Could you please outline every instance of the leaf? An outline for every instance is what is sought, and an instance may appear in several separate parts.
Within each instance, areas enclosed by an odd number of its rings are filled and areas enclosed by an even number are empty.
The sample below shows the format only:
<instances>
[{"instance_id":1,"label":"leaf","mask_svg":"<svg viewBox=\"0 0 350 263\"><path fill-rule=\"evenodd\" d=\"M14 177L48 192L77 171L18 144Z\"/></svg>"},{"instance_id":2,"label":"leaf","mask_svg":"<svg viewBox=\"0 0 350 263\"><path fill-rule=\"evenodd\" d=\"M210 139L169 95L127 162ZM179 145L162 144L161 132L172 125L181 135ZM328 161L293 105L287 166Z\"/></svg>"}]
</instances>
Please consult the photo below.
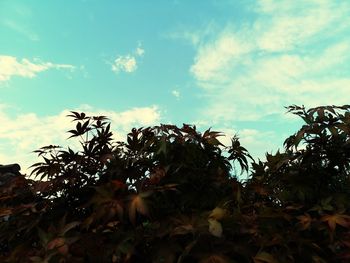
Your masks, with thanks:
<instances>
[{"instance_id":1,"label":"leaf","mask_svg":"<svg viewBox=\"0 0 350 263\"><path fill-rule=\"evenodd\" d=\"M317 255L313 255L312 258L312 262L319 263L327 263L327 261L326 261L322 258Z\"/></svg>"},{"instance_id":2,"label":"leaf","mask_svg":"<svg viewBox=\"0 0 350 263\"><path fill-rule=\"evenodd\" d=\"M159 148L157 152L155 153L160 154L166 155L167 151L167 146L166 137L163 136L160 140L159 143Z\"/></svg>"},{"instance_id":3,"label":"leaf","mask_svg":"<svg viewBox=\"0 0 350 263\"><path fill-rule=\"evenodd\" d=\"M312 219L310 215L306 213L306 214L299 216L297 216L297 218L299 221L299 225L300 225L302 230L304 230L310 227L310 225L312 221Z\"/></svg>"},{"instance_id":4,"label":"leaf","mask_svg":"<svg viewBox=\"0 0 350 263\"><path fill-rule=\"evenodd\" d=\"M181 235L185 235L189 233L193 233L194 229L192 225L191 224L188 224L184 225L178 226L173 229L170 234L170 236Z\"/></svg>"},{"instance_id":5,"label":"leaf","mask_svg":"<svg viewBox=\"0 0 350 263\"><path fill-rule=\"evenodd\" d=\"M213 236L220 237L222 236L223 230L221 223L214 219L208 219L209 225L209 231Z\"/></svg>"},{"instance_id":6,"label":"leaf","mask_svg":"<svg viewBox=\"0 0 350 263\"><path fill-rule=\"evenodd\" d=\"M110 215L113 217L116 213L121 221L122 219L124 214L124 210L122 202L118 200L115 200L110 203Z\"/></svg>"},{"instance_id":7,"label":"leaf","mask_svg":"<svg viewBox=\"0 0 350 263\"><path fill-rule=\"evenodd\" d=\"M65 233L69 231L79 225L80 225L80 222L76 221L72 222L71 222L65 225L61 230L59 234L60 235L62 236L66 234Z\"/></svg>"},{"instance_id":8,"label":"leaf","mask_svg":"<svg viewBox=\"0 0 350 263\"><path fill-rule=\"evenodd\" d=\"M231 262L228 258L222 255L214 254L215 255L210 255L203 258L198 262L200 263L227 263Z\"/></svg>"},{"instance_id":9,"label":"leaf","mask_svg":"<svg viewBox=\"0 0 350 263\"><path fill-rule=\"evenodd\" d=\"M18 195L16 194L13 194L9 195L4 195L0 197L0 202L3 201L10 199L12 199L16 197ZM1 215L1 210L4 208L0 208L0 213Z\"/></svg>"},{"instance_id":10,"label":"leaf","mask_svg":"<svg viewBox=\"0 0 350 263\"><path fill-rule=\"evenodd\" d=\"M51 250L52 249L63 246L65 243L65 239L61 237L58 237L50 241L47 245L47 249Z\"/></svg>"},{"instance_id":11,"label":"leaf","mask_svg":"<svg viewBox=\"0 0 350 263\"><path fill-rule=\"evenodd\" d=\"M69 246L67 244L65 239L61 237L57 237L48 243L47 248L48 250L57 249L58 252L63 255L67 255L69 250Z\"/></svg>"},{"instance_id":12,"label":"leaf","mask_svg":"<svg viewBox=\"0 0 350 263\"><path fill-rule=\"evenodd\" d=\"M90 225L94 222L96 216L97 215L93 214L91 215L84 220L81 226L82 229L87 229L85 230L89 229Z\"/></svg>"},{"instance_id":13,"label":"leaf","mask_svg":"<svg viewBox=\"0 0 350 263\"><path fill-rule=\"evenodd\" d=\"M44 192L48 190L48 189L52 184L52 182L48 181L35 181L35 185L34 183L33 188L34 192Z\"/></svg>"},{"instance_id":14,"label":"leaf","mask_svg":"<svg viewBox=\"0 0 350 263\"><path fill-rule=\"evenodd\" d=\"M144 198L148 197L153 194L153 191L146 191L139 193L139 196L142 198Z\"/></svg>"},{"instance_id":15,"label":"leaf","mask_svg":"<svg viewBox=\"0 0 350 263\"><path fill-rule=\"evenodd\" d=\"M148 209L147 205L144 199L147 195L146 192L144 192L137 195L135 195L132 199L129 206L129 218L133 224L135 224L136 216L136 212L137 212L143 215L148 215L149 212Z\"/></svg>"},{"instance_id":16,"label":"leaf","mask_svg":"<svg viewBox=\"0 0 350 263\"><path fill-rule=\"evenodd\" d=\"M227 217L228 212L227 210L219 207L215 207L212 211L209 216L209 218L216 220L220 220L224 218L226 215Z\"/></svg>"},{"instance_id":17,"label":"leaf","mask_svg":"<svg viewBox=\"0 0 350 263\"><path fill-rule=\"evenodd\" d=\"M331 230L332 231L334 231L336 227L336 225L340 225L346 228L350 228L350 216L348 215L338 214L335 214L331 215L324 215L321 219L321 221L326 222Z\"/></svg>"},{"instance_id":18,"label":"leaf","mask_svg":"<svg viewBox=\"0 0 350 263\"><path fill-rule=\"evenodd\" d=\"M126 184L119 180L111 180L111 183L116 190L121 189L122 189L126 188Z\"/></svg>"},{"instance_id":19,"label":"leaf","mask_svg":"<svg viewBox=\"0 0 350 263\"><path fill-rule=\"evenodd\" d=\"M211 138L206 139L208 144L215 146L220 146L218 145L223 146L224 146L218 139L214 137L209 137Z\"/></svg>"},{"instance_id":20,"label":"leaf","mask_svg":"<svg viewBox=\"0 0 350 263\"><path fill-rule=\"evenodd\" d=\"M70 138L79 136L79 133L75 130L70 130L67 132L74 134L72 135L67 139L71 139Z\"/></svg>"},{"instance_id":21,"label":"leaf","mask_svg":"<svg viewBox=\"0 0 350 263\"><path fill-rule=\"evenodd\" d=\"M278 261L269 253L262 251L264 252L259 252L254 258L253 256L254 263L277 263Z\"/></svg>"},{"instance_id":22,"label":"leaf","mask_svg":"<svg viewBox=\"0 0 350 263\"><path fill-rule=\"evenodd\" d=\"M43 263L47 263L49 261L38 256L33 256L29 258L31 262Z\"/></svg>"},{"instance_id":23,"label":"leaf","mask_svg":"<svg viewBox=\"0 0 350 263\"><path fill-rule=\"evenodd\" d=\"M108 153L106 154L105 154L100 157L100 161L104 164L106 164L110 162L113 158L113 154Z\"/></svg>"},{"instance_id":24,"label":"leaf","mask_svg":"<svg viewBox=\"0 0 350 263\"><path fill-rule=\"evenodd\" d=\"M11 215L12 213L12 209L10 208L0 208L0 217L5 216Z\"/></svg>"},{"instance_id":25,"label":"leaf","mask_svg":"<svg viewBox=\"0 0 350 263\"><path fill-rule=\"evenodd\" d=\"M40 256L35 256L29 257L29 258L31 262L42 263L49 263L51 258L57 253L54 252L50 252L52 253L47 254L45 258L39 257Z\"/></svg>"},{"instance_id":26,"label":"leaf","mask_svg":"<svg viewBox=\"0 0 350 263\"><path fill-rule=\"evenodd\" d=\"M191 251L196 244L197 244L197 240L195 239L186 246L182 253L179 257L177 263L181 263L184 262L184 261L186 257Z\"/></svg>"},{"instance_id":27,"label":"leaf","mask_svg":"<svg viewBox=\"0 0 350 263\"><path fill-rule=\"evenodd\" d=\"M47 233L38 227L37 230L39 232L37 232L40 239L42 245L46 245L50 239L50 235L51 234Z\"/></svg>"},{"instance_id":28,"label":"leaf","mask_svg":"<svg viewBox=\"0 0 350 263\"><path fill-rule=\"evenodd\" d=\"M295 137L294 142L293 142L295 147L297 147L302 139L303 139L305 132L305 131L306 130L302 129L298 131Z\"/></svg>"},{"instance_id":29,"label":"leaf","mask_svg":"<svg viewBox=\"0 0 350 263\"><path fill-rule=\"evenodd\" d=\"M158 186L153 188L153 190L161 192L168 191L176 191L178 192L177 188L175 187L179 185L177 184L165 184L167 185Z\"/></svg>"}]
</instances>

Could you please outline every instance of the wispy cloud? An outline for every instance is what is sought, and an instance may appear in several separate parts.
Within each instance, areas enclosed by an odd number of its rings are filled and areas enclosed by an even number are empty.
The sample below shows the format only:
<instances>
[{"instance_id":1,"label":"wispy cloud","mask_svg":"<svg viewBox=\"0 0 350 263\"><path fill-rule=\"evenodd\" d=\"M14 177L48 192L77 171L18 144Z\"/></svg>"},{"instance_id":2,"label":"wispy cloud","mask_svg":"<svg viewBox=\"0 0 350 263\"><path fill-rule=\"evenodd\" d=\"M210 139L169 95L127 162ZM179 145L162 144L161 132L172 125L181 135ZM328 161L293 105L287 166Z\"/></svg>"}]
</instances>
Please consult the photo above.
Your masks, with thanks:
<instances>
[{"instance_id":1,"label":"wispy cloud","mask_svg":"<svg viewBox=\"0 0 350 263\"><path fill-rule=\"evenodd\" d=\"M194 63L191 68L191 73L195 76L197 80L202 81L221 81L225 79L223 74L226 73L222 70L233 64L237 64L237 60L242 58L242 56L246 54L252 50L252 45L243 41L242 41L241 37L236 37L235 35L228 32L224 32L215 41L199 46L197 54Z\"/></svg>"},{"instance_id":2,"label":"wispy cloud","mask_svg":"<svg viewBox=\"0 0 350 263\"><path fill-rule=\"evenodd\" d=\"M145 51L141 46L140 44L136 49L135 52L136 55L139 56L143 56L145 52Z\"/></svg>"},{"instance_id":3,"label":"wispy cloud","mask_svg":"<svg viewBox=\"0 0 350 263\"><path fill-rule=\"evenodd\" d=\"M123 55L117 56L117 57L112 65L111 69L116 73L124 72L129 73L133 72L137 69L138 65L138 58L142 57L144 55L145 51L141 46L141 44L139 44L132 54Z\"/></svg>"},{"instance_id":4,"label":"wispy cloud","mask_svg":"<svg viewBox=\"0 0 350 263\"><path fill-rule=\"evenodd\" d=\"M26 26L27 25L20 24L12 20L6 20L2 22L5 26L23 36L28 39L32 41L39 41L39 37L38 34L37 34Z\"/></svg>"},{"instance_id":5,"label":"wispy cloud","mask_svg":"<svg viewBox=\"0 0 350 263\"><path fill-rule=\"evenodd\" d=\"M0 154L1 164L20 162L23 172L29 172L28 167L39 160L32 151L46 145L60 145L64 147L68 145L78 150L79 144L73 140L67 141L68 134L67 130L74 128L70 118L65 116L69 114L69 110L64 110L56 115L48 116L40 116L34 113L29 113L19 114L14 117L9 115L6 107L0 105L0 121L2 124L0 128L0 152L5 154ZM161 117L161 110L156 106L142 107L134 108L119 112L108 110L94 108L88 105L83 105L74 110L86 112L89 116L98 116L103 115L110 118L114 134L114 139L119 140L125 140L127 132L131 130L132 127L147 126L159 124Z\"/></svg>"},{"instance_id":6,"label":"wispy cloud","mask_svg":"<svg viewBox=\"0 0 350 263\"><path fill-rule=\"evenodd\" d=\"M186 41L191 43L193 45L198 45L202 35L203 35L201 32L201 34L197 32L185 30L181 30L183 31L177 31L166 34L165 37L168 38L177 40L178 39L182 39Z\"/></svg>"},{"instance_id":7,"label":"wispy cloud","mask_svg":"<svg viewBox=\"0 0 350 263\"><path fill-rule=\"evenodd\" d=\"M173 96L177 98L178 99L179 99L181 94L180 93L178 90L172 90L172 92L171 92Z\"/></svg>"},{"instance_id":8,"label":"wispy cloud","mask_svg":"<svg viewBox=\"0 0 350 263\"><path fill-rule=\"evenodd\" d=\"M206 108L201 110L204 116L209 117L217 122L239 120L256 120L271 114L281 113L283 106L294 104L304 104L308 106L316 106L322 104L339 104L348 103L348 91L350 84L349 68L350 62L350 3L342 1L321 0L303 1L282 1L262 0L257 2L251 8L252 20L248 20L240 27L232 23L226 25L222 31L217 34L212 32L212 37L205 41L198 41L197 52L190 70L198 85L204 90L203 99L207 100Z\"/></svg>"},{"instance_id":9,"label":"wispy cloud","mask_svg":"<svg viewBox=\"0 0 350 263\"><path fill-rule=\"evenodd\" d=\"M263 16L270 16L269 20L264 17L258 21L255 26L262 29L261 33L258 40L258 44L260 48L270 51L278 51L293 50L299 46L311 41L313 37L318 38L320 34L324 33L329 36L329 30L336 28L333 26L338 26L337 22L348 23L350 22L343 19L347 17L349 9L349 5L343 1L318 0L304 1L300 0L296 1L273 1L259 0L256 11Z\"/></svg>"},{"instance_id":10,"label":"wispy cloud","mask_svg":"<svg viewBox=\"0 0 350 263\"><path fill-rule=\"evenodd\" d=\"M16 76L28 78L33 78L39 73L51 69L65 69L72 70L76 67L66 64L55 64L51 62L43 62L38 59L34 59L33 62L26 58L21 59L17 59L16 57L4 55L0 55L0 82L9 80L11 77Z\"/></svg>"}]
</instances>

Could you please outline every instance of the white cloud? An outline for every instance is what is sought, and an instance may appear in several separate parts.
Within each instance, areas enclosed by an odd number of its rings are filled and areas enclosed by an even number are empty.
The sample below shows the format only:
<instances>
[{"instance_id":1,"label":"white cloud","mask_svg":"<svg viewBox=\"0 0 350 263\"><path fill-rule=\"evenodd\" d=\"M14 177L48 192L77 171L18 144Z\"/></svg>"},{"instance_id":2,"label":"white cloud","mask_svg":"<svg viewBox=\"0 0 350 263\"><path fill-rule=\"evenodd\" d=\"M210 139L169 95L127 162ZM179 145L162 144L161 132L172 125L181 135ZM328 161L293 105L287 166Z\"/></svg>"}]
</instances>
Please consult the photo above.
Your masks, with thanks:
<instances>
[{"instance_id":1,"label":"white cloud","mask_svg":"<svg viewBox=\"0 0 350 263\"><path fill-rule=\"evenodd\" d=\"M141 56L143 56L145 52L145 50L140 46L138 47L137 47L135 51L136 55Z\"/></svg>"},{"instance_id":2,"label":"white cloud","mask_svg":"<svg viewBox=\"0 0 350 263\"><path fill-rule=\"evenodd\" d=\"M134 108L121 112L110 111L100 110L89 113L89 111L87 111L90 115L94 114L95 115L104 115L110 118L112 123L116 128L119 132L123 132L123 137L133 126L148 126L152 125L159 124L161 116L160 115L160 109L156 106L152 106L150 107L144 107Z\"/></svg>"},{"instance_id":3,"label":"white cloud","mask_svg":"<svg viewBox=\"0 0 350 263\"><path fill-rule=\"evenodd\" d=\"M172 90L172 92L171 92L173 96L177 98L177 100L180 96L180 92L177 90Z\"/></svg>"},{"instance_id":4,"label":"white cloud","mask_svg":"<svg viewBox=\"0 0 350 263\"><path fill-rule=\"evenodd\" d=\"M206 41L198 41L197 52L190 70L198 85L205 91L201 96L207 100L206 107L200 111L203 115L217 123L221 121L248 120L254 120L262 118L270 114L281 114L284 110L283 106L294 104L303 104L308 107L324 104L344 104L349 102L347 94L350 82L348 71L350 64L350 18L347 14L350 10L350 3L346 2L326 0L300 1L283 1L261 0L254 7L254 20L248 21L240 28L229 23L218 35L213 33L211 38L205 37Z\"/></svg>"},{"instance_id":5,"label":"white cloud","mask_svg":"<svg viewBox=\"0 0 350 263\"><path fill-rule=\"evenodd\" d=\"M79 145L74 139L66 141L69 135L66 131L74 128L71 118L67 117L69 110L64 110L56 115L50 116L39 116L34 113L30 113L20 114L14 117L10 116L6 112L6 106L0 107L0 121L2 124L0 128L0 152L1 164L13 163L17 162L21 165L23 173L29 173L28 167L40 160L36 156L32 151L46 145L60 145L64 147L68 145L77 149ZM161 117L159 108L155 106L134 108L120 112L100 109L95 109L88 105L83 105L75 111L82 111L91 116L98 116L103 115L109 117L111 121L111 127L114 133L115 140L126 140L126 134L130 131L132 127L149 126L159 124Z\"/></svg>"},{"instance_id":6,"label":"white cloud","mask_svg":"<svg viewBox=\"0 0 350 263\"><path fill-rule=\"evenodd\" d=\"M19 61L16 57L4 55L0 55L0 82L9 80L11 77L16 76L31 78L35 77L39 73L51 69L66 69L73 70L74 66L66 64L55 64L51 62L42 62L35 58L32 62L28 59L24 58Z\"/></svg>"},{"instance_id":7,"label":"white cloud","mask_svg":"<svg viewBox=\"0 0 350 263\"><path fill-rule=\"evenodd\" d=\"M251 50L251 44L243 42L239 36L231 33L224 32L224 33L211 43L199 47L195 61L191 68L191 73L200 81L221 81L226 79L222 73L224 73L223 69L230 65L235 64L240 61L242 56L247 53Z\"/></svg>"},{"instance_id":8,"label":"white cloud","mask_svg":"<svg viewBox=\"0 0 350 263\"><path fill-rule=\"evenodd\" d=\"M259 29L258 34L260 33L259 39L257 39L257 44L261 49L269 51L282 51L291 50L299 47L309 41L314 37L323 33L327 35L334 30L334 26L339 27L338 23L345 24L350 22L342 19L347 17L349 10L349 5L338 1L321 0L302 1L304 0L290 1L267 1L263 0L258 2L258 6L257 11L269 17L267 20L265 16L254 25Z\"/></svg>"},{"instance_id":9,"label":"white cloud","mask_svg":"<svg viewBox=\"0 0 350 263\"><path fill-rule=\"evenodd\" d=\"M140 43L133 53L133 55L129 54L125 55L121 55L116 58L113 63L111 68L115 73L124 72L129 73L133 72L137 69L138 65L138 57L142 57L144 55L145 51L141 46L141 44Z\"/></svg>"},{"instance_id":10,"label":"white cloud","mask_svg":"<svg viewBox=\"0 0 350 263\"><path fill-rule=\"evenodd\" d=\"M118 72L123 71L129 73L130 73L136 70L137 69L137 65L136 58L132 56L128 55L124 56L120 56L116 58L113 65L112 66L112 71L116 72L114 73L120 73Z\"/></svg>"}]
</instances>

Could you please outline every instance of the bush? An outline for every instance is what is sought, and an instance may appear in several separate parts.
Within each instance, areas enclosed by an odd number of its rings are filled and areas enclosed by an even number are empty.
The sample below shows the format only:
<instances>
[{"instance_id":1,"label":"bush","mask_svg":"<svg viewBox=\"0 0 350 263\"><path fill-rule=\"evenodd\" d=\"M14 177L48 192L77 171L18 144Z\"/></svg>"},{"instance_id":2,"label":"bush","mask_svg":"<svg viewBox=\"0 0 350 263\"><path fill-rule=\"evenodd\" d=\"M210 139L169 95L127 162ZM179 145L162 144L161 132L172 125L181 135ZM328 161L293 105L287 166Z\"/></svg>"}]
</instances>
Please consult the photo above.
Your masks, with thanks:
<instances>
[{"instance_id":1,"label":"bush","mask_svg":"<svg viewBox=\"0 0 350 263\"><path fill-rule=\"evenodd\" d=\"M340 107L332 106L318 107L307 110L303 107L289 106L288 110L304 119L305 124L300 130L285 141L285 151L266 155L267 161L254 161L237 137L232 138L230 147L223 146L218 139L221 133L209 130L200 134L193 125L185 125L181 128L171 125L134 129L128 134L126 142L114 142L107 117L88 117L84 113L72 112L70 116L76 123L75 129L69 131L72 137L80 140L82 150L76 151L51 145L35 151L44 161L34 164L31 177L19 175L0 185L0 262L199 262L203 263L250 262L260 263L287 262L348 262L350 258L350 190L349 166L350 162L350 105ZM233 168L234 162L251 174L246 181L240 181Z\"/></svg>"}]
</instances>

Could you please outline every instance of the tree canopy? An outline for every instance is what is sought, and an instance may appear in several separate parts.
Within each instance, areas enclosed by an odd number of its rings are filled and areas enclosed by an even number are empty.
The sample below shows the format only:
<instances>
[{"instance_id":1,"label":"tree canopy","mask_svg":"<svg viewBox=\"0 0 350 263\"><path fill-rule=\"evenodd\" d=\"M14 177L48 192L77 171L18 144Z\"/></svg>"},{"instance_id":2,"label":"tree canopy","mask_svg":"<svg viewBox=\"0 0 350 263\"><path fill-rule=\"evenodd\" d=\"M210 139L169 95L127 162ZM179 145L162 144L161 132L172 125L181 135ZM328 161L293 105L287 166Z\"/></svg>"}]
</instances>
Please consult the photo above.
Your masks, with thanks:
<instances>
[{"instance_id":1,"label":"tree canopy","mask_svg":"<svg viewBox=\"0 0 350 263\"><path fill-rule=\"evenodd\" d=\"M132 129L125 142L114 142L108 118L104 116L88 116L84 113L73 112L69 115L75 123L75 128L69 131L71 138L80 140L81 149L77 151L53 145L46 146L35 151L42 161L33 165L32 176L18 175L0 183L0 262L150 262L179 263L194 262L207 263L252 262L256 263L297 262L348 262L350 258L350 106L324 106L308 109L294 105L287 108L290 113L300 116L305 122L301 129L285 140L284 150L273 154L266 154L266 161L254 160L241 144L237 136L233 137L230 146L223 145L218 139L222 133L210 130L199 132L195 126L185 124L181 127L166 125ZM233 168L236 164L249 173L248 180L241 181Z\"/></svg>"}]
</instances>

